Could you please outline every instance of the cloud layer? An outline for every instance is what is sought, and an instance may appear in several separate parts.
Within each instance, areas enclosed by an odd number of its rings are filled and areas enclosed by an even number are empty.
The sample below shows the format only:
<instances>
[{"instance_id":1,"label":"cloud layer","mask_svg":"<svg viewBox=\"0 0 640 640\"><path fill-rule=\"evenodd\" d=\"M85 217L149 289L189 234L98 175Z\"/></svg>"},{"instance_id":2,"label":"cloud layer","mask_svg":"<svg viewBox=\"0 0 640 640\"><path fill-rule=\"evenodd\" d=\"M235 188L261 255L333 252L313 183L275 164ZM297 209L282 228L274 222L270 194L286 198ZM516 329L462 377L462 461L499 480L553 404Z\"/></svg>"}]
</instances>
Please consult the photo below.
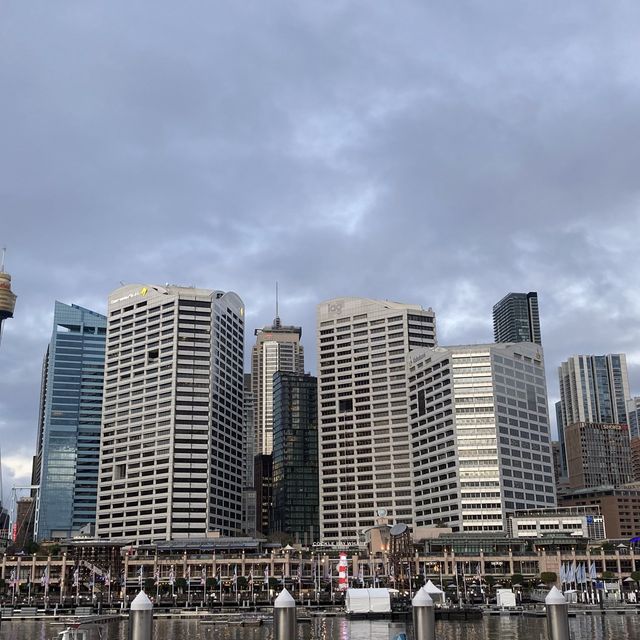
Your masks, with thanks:
<instances>
[{"instance_id":1,"label":"cloud layer","mask_svg":"<svg viewBox=\"0 0 640 640\"><path fill-rule=\"evenodd\" d=\"M632 388L640 393L639 270L635 259L639 234L640 44L636 36L640 7L631 2L489 3L324 1L320 2L88 2L6 2L0 26L1 143L0 148L1 243L9 246L8 263L19 298L15 318L7 324L0 352L0 434L6 483L24 482L35 443L40 364L50 332L54 299L105 311L107 293L124 282L179 283L237 291L247 303L249 330L272 321L274 281L280 281L282 320L303 325L310 369L315 370L315 304L336 295L358 295L419 303L436 309L440 344L491 340L491 305L511 290L539 292L550 397L557 396L556 365L569 354L624 351L630 356Z\"/></svg>"}]
</instances>

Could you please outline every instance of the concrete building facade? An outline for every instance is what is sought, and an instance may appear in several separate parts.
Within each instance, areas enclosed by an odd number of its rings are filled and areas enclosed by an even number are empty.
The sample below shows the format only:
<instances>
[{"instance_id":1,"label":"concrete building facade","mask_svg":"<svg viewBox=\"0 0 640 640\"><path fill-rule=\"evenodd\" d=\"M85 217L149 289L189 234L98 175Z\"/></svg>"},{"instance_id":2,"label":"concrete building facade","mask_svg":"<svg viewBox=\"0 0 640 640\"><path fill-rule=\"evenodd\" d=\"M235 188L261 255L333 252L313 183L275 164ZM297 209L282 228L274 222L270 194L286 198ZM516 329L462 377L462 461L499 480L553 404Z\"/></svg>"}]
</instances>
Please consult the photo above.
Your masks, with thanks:
<instances>
[{"instance_id":1,"label":"concrete building facade","mask_svg":"<svg viewBox=\"0 0 640 640\"><path fill-rule=\"evenodd\" d=\"M582 422L569 425L565 430L568 456L569 484L570 489L582 489L607 485L617 486L628 483L632 480L631 469L631 453L628 429L627 425Z\"/></svg>"},{"instance_id":2,"label":"concrete building facade","mask_svg":"<svg viewBox=\"0 0 640 640\"><path fill-rule=\"evenodd\" d=\"M446 526L457 532L506 531L508 511L554 507L556 503L543 355L540 346L530 343L503 343L417 349L410 354L408 366L415 521L417 527Z\"/></svg>"},{"instance_id":3,"label":"concrete building facade","mask_svg":"<svg viewBox=\"0 0 640 640\"><path fill-rule=\"evenodd\" d=\"M244 306L240 298L234 293L187 287L140 285L124 286L110 294L108 305L108 324L99 483L97 533L99 537L133 540L137 543L203 536L209 531L218 530L227 535L239 532L241 524Z\"/></svg>"},{"instance_id":4,"label":"concrete building facade","mask_svg":"<svg viewBox=\"0 0 640 640\"><path fill-rule=\"evenodd\" d=\"M413 517L411 494L411 461L405 363L410 350L422 346L434 346L436 342L435 313L416 305L349 297L330 300L319 304L317 314L318 325L320 500L321 540L330 543L356 543L363 529L373 526L376 511L383 508L391 521L411 524Z\"/></svg>"}]
</instances>

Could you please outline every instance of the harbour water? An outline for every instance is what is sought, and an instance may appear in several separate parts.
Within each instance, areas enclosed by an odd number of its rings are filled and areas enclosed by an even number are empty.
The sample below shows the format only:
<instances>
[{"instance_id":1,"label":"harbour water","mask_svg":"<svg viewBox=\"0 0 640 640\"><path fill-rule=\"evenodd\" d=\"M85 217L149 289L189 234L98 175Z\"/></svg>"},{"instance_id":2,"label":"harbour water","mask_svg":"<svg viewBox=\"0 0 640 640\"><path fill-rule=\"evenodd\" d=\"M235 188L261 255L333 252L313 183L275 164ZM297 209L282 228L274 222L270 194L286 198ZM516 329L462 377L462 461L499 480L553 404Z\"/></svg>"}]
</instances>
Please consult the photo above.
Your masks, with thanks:
<instances>
[{"instance_id":1,"label":"harbour water","mask_svg":"<svg viewBox=\"0 0 640 640\"><path fill-rule=\"evenodd\" d=\"M438 640L547 640L545 619L516 616L493 616L471 622L439 621L436 628ZM272 626L248 627L203 624L195 620L155 620L154 629L154 640L272 640ZM351 621L345 618L316 618L311 624L299 624L299 640L391 640L398 631L397 623L390 623L386 621ZM569 619L572 640L637 640L640 636L640 616L636 614L578 617ZM0 628L0 640L53 640L64 627L43 621L3 622ZM125 620L93 629L88 640L127 640L127 624Z\"/></svg>"}]
</instances>

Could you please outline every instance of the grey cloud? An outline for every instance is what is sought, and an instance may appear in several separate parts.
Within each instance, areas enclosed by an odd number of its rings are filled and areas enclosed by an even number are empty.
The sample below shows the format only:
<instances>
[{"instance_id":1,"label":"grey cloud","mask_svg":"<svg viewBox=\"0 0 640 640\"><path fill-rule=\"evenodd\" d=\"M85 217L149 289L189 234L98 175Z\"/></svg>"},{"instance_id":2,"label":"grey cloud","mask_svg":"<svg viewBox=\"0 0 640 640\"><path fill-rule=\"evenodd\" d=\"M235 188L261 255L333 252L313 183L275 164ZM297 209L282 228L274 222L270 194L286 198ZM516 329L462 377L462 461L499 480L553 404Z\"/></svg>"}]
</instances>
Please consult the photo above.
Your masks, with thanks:
<instances>
[{"instance_id":1,"label":"grey cloud","mask_svg":"<svg viewBox=\"0 0 640 640\"><path fill-rule=\"evenodd\" d=\"M283 320L303 324L309 369L315 369L315 303L339 295L359 295L416 302L436 309L441 343L491 340L491 305L509 290L539 290L550 397L557 395L555 366L570 353L629 351L633 389L640 392L640 359L634 239L638 237L638 120L640 68L636 32L640 10L634 3L422 3L406 0L387 4L354 2L193 2L7 3L0 28L1 143L0 150L1 242L9 246L8 264L20 299L0 349L0 444L5 455L30 452L35 438L40 362L49 336L53 300L75 302L104 312L108 292L124 281L184 283L236 290L247 303L249 332L273 319L273 282L281 282Z\"/></svg>"}]
</instances>

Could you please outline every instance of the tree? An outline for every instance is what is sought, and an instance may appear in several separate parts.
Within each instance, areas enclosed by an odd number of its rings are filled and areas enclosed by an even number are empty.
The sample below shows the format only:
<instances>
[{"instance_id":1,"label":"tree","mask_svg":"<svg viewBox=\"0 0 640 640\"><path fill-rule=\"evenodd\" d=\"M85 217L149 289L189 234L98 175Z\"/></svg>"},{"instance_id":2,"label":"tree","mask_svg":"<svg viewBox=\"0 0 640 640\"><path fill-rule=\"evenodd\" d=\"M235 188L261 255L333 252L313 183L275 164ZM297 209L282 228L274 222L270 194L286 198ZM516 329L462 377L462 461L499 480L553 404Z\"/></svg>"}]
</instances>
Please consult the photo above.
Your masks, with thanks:
<instances>
[{"instance_id":1,"label":"tree","mask_svg":"<svg viewBox=\"0 0 640 640\"><path fill-rule=\"evenodd\" d=\"M147 577L144 581L144 589L146 593L149 593L154 589L155 585L155 579L152 577Z\"/></svg>"},{"instance_id":2,"label":"tree","mask_svg":"<svg viewBox=\"0 0 640 640\"><path fill-rule=\"evenodd\" d=\"M602 574L603 581L604 580L608 580L615 579L615 577L616 577L614 573L610 571L604 571Z\"/></svg>"},{"instance_id":3,"label":"tree","mask_svg":"<svg viewBox=\"0 0 640 640\"><path fill-rule=\"evenodd\" d=\"M187 582L185 578L181 577L180 578L176 578L175 583L175 587L177 591L181 591L183 592L185 591L187 586Z\"/></svg>"},{"instance_id":4,"label":"tree","mask_svg":"<svg viewBox=\"0 0 640 640\"><path fill-rule=\"evenodd\" d=\"M555 583L557 580L557 574L554 572L542 572L541 576L541 580L543 583L548 584Z\"/></svg>"},{"instance_id":5,"label":"tree","mask_svg":"<svg viewBox=\"0 0 640 640\"><path fill-rule=\"evenodd\" d=\"M631 573L630 576L637 584L640 584L640 571L635 571Z\"/></svg>"},{"instance_id":6,"label":"tree","mask_svg":"<svg viewBox=\"0 0 640 640\"><path fill-rule=\"evenodd\" d=\"M516 584L524 585L524 578L522 574L516 573L517 574L513 574L511 578L511 582L512 586Z\"/></svg>"},{"instance_id":7,"label":"tree","mask_svg":"<svg viewBox=\"0 0 640 640\"><path fill-rule=\"evenodd\" d=\"M269 581L269 588L272 589L276 589L281 583L282 582L278 579L270 576Z\"/></svg>"},{"instance_id":8,"label":"tree","mask_svg":"<svg viewBox=\"0 0 640 640\"><path fill-rule=\"evenodd\" d=\"M244 576L238 576L237 579L237 589L240 591L245 590L248 586L248 579Z\"/></svg>"}]
</instances>

